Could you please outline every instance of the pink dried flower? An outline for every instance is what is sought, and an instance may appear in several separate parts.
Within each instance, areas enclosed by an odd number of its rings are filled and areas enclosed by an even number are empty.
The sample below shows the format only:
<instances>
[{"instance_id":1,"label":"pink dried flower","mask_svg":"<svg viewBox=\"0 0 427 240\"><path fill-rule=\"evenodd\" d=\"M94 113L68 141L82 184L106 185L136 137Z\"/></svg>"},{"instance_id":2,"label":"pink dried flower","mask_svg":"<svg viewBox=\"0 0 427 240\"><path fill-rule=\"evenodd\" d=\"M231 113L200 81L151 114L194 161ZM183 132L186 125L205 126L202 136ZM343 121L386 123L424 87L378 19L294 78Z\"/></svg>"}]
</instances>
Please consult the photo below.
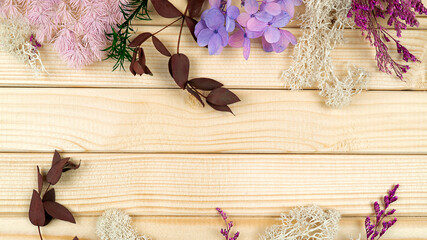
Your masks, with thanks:
<instances>
[{"instance_id":1,"label":"pink dried flower","mask_svg":"<svg viewBox=\"0 0 427 240\"><path fill-rule=\"evenodd\" d=\"M235 233L234 236L230 237L230 233L233 226L234 226L232 221L228 222L227 220L228 218L225 212L220 209L221 208L216 208L217 211L221 216L225 223L226 227L225 229L221 229L220 233L224 236L226 240L237 240L238 236L239 238L240 233L238 232Z\"/></svg>"},{"instance_id":2,"label":"pink dried flower","mask_svg":"<svg viewBox=\"0 0 427 240\"><path fill-rule=\"evenodd\" d=\"M348 17L354 17L355 24L361 28L362 32L365 36L376 49L376 59L379 70L391 74L391 70L395 71L396 76L403 80L403 73L406 73L410 68L409 66L397 63L390 55L388 51L389 50L386 43L392 41L396 44L398 53L402 54L402 59L407 62L419 62L419 60L406 48L388 32L389 31L378 22L379 17L385 19L387 14L389 17L387 23L390 26L394 26L397 37L401 37L402 28L406 30L407 26L418 27L419 23L416 17L416 13L421 14L427 14L427 10L422 3L421 0L352 0L352 6L348 14Z\"/></svg>"},{"instance_id":3,"label":"pink dried flower","mask_svg":"<svg viewBox=\"0 0 427 240\"><path fill-rule=\"evenodd\" d=\"M18 15L24 15L29 21L35 32L35 40L40 43L53 43L55 48L70 67L79 69L96 61L101 61L104 57L106 53L102 51L107 46L108 42L105 35L106 32L110 32L112 27L123 21L123 16L120 10L119 4L126 4L129 0L5 0L0 6L0 14L5 17L12 17Z\"/></svg>"}]
</instances>

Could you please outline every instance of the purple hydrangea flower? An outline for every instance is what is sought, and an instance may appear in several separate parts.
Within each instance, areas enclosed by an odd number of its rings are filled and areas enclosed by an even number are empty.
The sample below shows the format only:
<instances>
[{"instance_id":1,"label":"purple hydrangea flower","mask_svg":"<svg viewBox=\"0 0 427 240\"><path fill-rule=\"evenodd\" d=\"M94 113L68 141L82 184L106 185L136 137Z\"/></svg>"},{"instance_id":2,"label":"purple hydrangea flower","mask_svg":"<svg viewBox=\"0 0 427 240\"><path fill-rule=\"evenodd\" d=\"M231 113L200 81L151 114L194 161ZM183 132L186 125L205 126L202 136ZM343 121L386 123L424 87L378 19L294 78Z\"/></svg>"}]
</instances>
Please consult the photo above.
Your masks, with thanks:
<instances>
[{"instance_id":1,"label":"purple hydrangea flower","mask_svg":"<svg viewBox=\"0 0 427 240\"><path fill-rule=\"evenodd\" d=\"M210 55L221 53L223 48L228 44L232 47L239 48L243 48L243 57L247 60L250 54L251 39L262 37L263 47L265 51L272 52L281 52L285 50L290 43L296 44L296 38L288 31L280 30L287 25L294 14L294 7L301 4L302 0L261 0L260 3L256 0L242 0L241 2L246 12L241 12L236 6L231 6L231 0L209 0L211 8L203 13L200 21L195 28L195 34L198 40L199 46L208 46ZM232 33L229 38L228 33Z\"/></svg>"},{"instance_id":2,"label":"purple hydrangea flower","mask_svg":"<svg viewBox=\"0 0 427 240\"><path fill-rule=\"evenodd\" d=\"M276 2L276 0L263 0L261 5L260 7L261 11L263 11L271 15L272 16L276 16L280 14L282 12L281 5Z\"/></svg>"},{"instance_id":3,"label":"purple hydrangea flower","mask_svg":"<svg viewBox=\"0 0 427 240\"><path fill-rule=\"evenodd\" d=\"M269 21L267 22L259 20L255 18L248 21L247 26L248 30L256 32L263 32L265 40L269 43L275 43L279 41L280 39L280 33L279 28L284 27L288 24L291 18L287 12L283 12L279 15L274 17Z\"/></svg>"},{"instance_id":4,"label":"purple hydrangea flower","mask_svg":"<svg viewBox=\"0 0 427 240\"><path fill-rule=\"evenodd\" d=\"M295 11L295 6L299 6L302 4L302 0L277 0L277 3L281 6L281 10L287 12L290 16L292 18L294 17Z\"/></svg>"},{"instance_id":5,"label":"purple hydrangea flower","mask_svg":"<svg viewBox=\"0 0 427 240\"><path fill-rule=\"evenodd\" d=\"M279 39L277 42L273 43L269 43L265 37L265 35L262 39L262 43L264 51L269 52L273 52L280 53L284 51L285 51L289 44L290 43L296 46L297 42L297 41L294 35L288 31L286 30L279 29L279 35L280 33Z\"/></svg>"},{"instance_id":6,"label":"purple hydrangea flower","mask_svg":"<svg viewBox=\"0 0 427 240\"><path fill-rule=\"evenodd\" d=\"M225 18L223 14L218 8L212 8L206 12L203 16L202 20L196 26L195 33L197 37L197 41L198 45L203 47L208 45L209 55L216 55L221 53L223 48L227 46L229 37L224 25L225 21Z\"/></svg>"},{"instance_id":7,"label":"purple hydrangea flower","mask_svg":"<svg viewBox=\"0 0 427 240\"><path fill-rule=\"evenodd\" d=\"M246 27L249 20L256 18L258 14L258 17L262 17L260 13L258 12L259 8L259 5L257 1L255 0L246 0L244 3L244 7L246 12L241 13L238 17L237 20L239 24L243 27Z\"/></svg>"},{"instance_id":8,"label":"purple hydrangea flower","mask_svg":"<svg viewBox=\"0 0 427 240\"><path fill-rule=\"evenodd\" d=\"M241 28L232 35L230 36L229 43L230 46L236 48L243 48L243 55L246 60L250 59L249 58L251 45L251 41L250 39L258 38L262 36L262 32L253 32L246 30L244 30Z\"/></svg>"},{"instance_id":9,"label":"purple hydrangea flower","mask_svg":"<svg viewBox=\"0 0 427 240\"><path fill-rule=\"evenodd\" d=\"M240 13L240 10L235 6L227 6L226 15L226 28L227 32L232 32L235 30L235 26L236 20ZM231 1L229 1L229 4L231 4Z\"/></svg>"}]
</instances>

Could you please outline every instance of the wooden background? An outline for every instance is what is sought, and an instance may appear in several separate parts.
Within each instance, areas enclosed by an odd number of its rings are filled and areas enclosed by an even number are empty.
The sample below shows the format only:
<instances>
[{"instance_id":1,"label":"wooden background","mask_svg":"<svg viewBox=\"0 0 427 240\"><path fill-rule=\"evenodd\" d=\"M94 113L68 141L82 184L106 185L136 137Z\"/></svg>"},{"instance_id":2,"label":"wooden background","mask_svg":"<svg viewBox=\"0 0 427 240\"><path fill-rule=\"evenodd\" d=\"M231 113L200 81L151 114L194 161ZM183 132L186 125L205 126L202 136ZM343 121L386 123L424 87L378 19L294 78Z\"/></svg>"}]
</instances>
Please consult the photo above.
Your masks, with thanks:
<instances>
[{"instance_id":1,"label":"wooden background","mask_svg":"<svg viewBox=\"0 0 427 240\"><path fill-rule=\"evenodd\" d=\"M354 98L351 106L340 110L327 108L315 88L297 92L286 90L279 76L291 63L292 48L281 54L264 53L259 42L254 43L250 61L243 60L241 49L226 49L221 56L209 56L206 49L197 47L185 30L181 49L192 60L191 75L216 78L237 93L243 101L233 106L236 117L201 107L184 92L176 87L166 70L167 58L160 56L148 43L145 48L154 77L133 77L127 72L111 72L112 60L98 63L81 71L68 69L49 45L41 51L49 74L37 79L18 61L2 52L0 57L0 239L38 239L37 230L29 222L27 215L32 189L37 187L35 165L40 165L44 173L48 170L54 148L67 153L63 155L82 161L81 169L66 174L56 188L58 201L72 210L78 220L76 225L56 221L42 229L46 240L72 239L77 234L82 240L95 239L95 222L106 208L122 208L132 215L139 230L156 240L191 239L223 239L219 233L222 223L214 209L218 206L226 210L242 233L240 240L256 240L267 226L278 223L279 214L299 205L317 204L325 208L337 208L343 215L338 239L349 239L363 233L363 217L371 213L371 202L380 199L393 184L401 183L397 205L398 222L386 236L390 239L427 239L427 93L426 66L427 18L421 17L421 28L404 31L403 43L424 62L413 65L404 82L377 71L373 50L357 30L345 30L347 42L332 53L339 74L344 74L346 64L351 63L364 67L370 72L369 90ZM178 26L173 26L158 36L172 49L176 45ZM155 21L138 23L138 31L156 31L166 21L151 13ZM289 30L299 36L298 21L289 25ZM174 0L180 7L184 9L184 1Z\"/></svg>"}]
</instances>

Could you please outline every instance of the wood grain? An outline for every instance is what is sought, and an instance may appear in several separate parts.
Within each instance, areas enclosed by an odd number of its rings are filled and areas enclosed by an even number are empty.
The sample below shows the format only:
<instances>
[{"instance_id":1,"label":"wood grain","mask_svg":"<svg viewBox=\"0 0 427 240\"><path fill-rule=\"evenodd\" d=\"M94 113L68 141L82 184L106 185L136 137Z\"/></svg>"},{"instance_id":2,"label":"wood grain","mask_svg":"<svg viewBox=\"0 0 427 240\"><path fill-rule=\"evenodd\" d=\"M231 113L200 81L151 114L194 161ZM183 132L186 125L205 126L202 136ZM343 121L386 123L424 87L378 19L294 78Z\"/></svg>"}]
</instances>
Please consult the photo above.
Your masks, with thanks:
<instances>
[{"instance_id":1,"label":"wood grain","mask_svg":"<svg viewBox=\"0 0 427 240\"><path fill-rule=\"evenodd\" d=\"M372 202L380 199L394 184L401 183L398 194L399 200L394 206L398 211L397 216L418 216L427 217L427 156L370 155L295 155L233 154L229 155L173 154L75 154L63 155L82 162L81 169L64 174L56 189L58 202L68 207L78 216L89 216L98 215L106 209L113 208L126 209L130 214L142 216L215 216L215 207L219 206L227 210L228 214L238 216L279 216L280 213L298 205L317 204L325 208L335 208L345 216L366 216L372 212ZM0 158L0 216L26 216L32 188L36 188L36 164L45 172L50 168L52 154L15 154L1 153Z\"/></svg>"},{"instance_id":2,"label":"wood grain","mask_svg":"<svg viewBox=\"0 0 427 240\"><path fill-rule=\"evenodd\" d=\"M316 91L304 91L300 92L282 91L241 90L235 92L243 101L233 106L236 117L226 113L216 112L208 108L203 108L188 94L181 90L98 89L49 89L5 88L0 90L0 151L51 151L55 149L64 149L70 151L127 152L210 153L363 153L402 153L427 154L427 92L368 92L356 97L352 105L344 109L336 110L326 107Z\"/></svg>"},{"instance_id":3,"label":"wood grain","mask_svg":"<svg viewBox=\"0 0 427 240\"><path fill-rule=\"evenodd\" d=\"M217 217L133 217L134 224L141 233L145 234L155 240L199 239L208 240L217 240L222 238L218 230L223 226L223 222ZM82 217L75 219L78 221L76 225L54 221L48 227L44 227L42 231L46 239L51 240L70 240L76 235L82 240L89 240L98 239L95 233L97 217ZM399 218L395 226L389 230L385 236L387 239L404 240L427 239L425 231L427 227L427 218ZM24 218L10 217L12 218L0 218L0 235L3 239L26 240L38 240L37 229ZM262 234L266 227L280 223L276 218L261 218L257 217L251 218L232 217L236 229L242 232L238 240L255 240L259 239L259 234ZM345 240L357 238L361 234L363 239L364 230L363 225L364 220L361 218L343 218L340 223L340 228L336 240Z\"/></svg>"},{"instance_id":4,"label":"wood grain","mask_svg":"<svg viewBox=\"0 0 427 240\"><path fill-rule=\"evenodd\" d=\"M129 71L125 72L121 71L111 72L114 62L109 60L94 64L81 71L70 69L61 61L57 54L51 46L43 47L41 53L48 73L38 78L34 77L32 72L21 63L5 53L0 53L0 86L35 87L103 87L126 88L178 88L167 72L167 63L168 59L156 52L150 41L143 45L147 55L148 66L154 73L154 77L149 76L137 77L132 76ZM285 89L284 81L280 79L282 72L290 66L293 47L281 54L271 53L265 53L262 49L260 41L256 41L252 44L251 57L249 61L244 60L241 49L227 48L220 56L210 56L205 48L198 47L188 32L184 31L183 41L181 48L182 52L188 55L191 61L190 77L208 77L216 79L224 83L228 88L245 89ZM426 65L427 31L409 30L405 32L405 38L401 41L424 62L411 64L412 69L405 76L406 83L393 76L378 71L375 60L375 51L361 36L359 31L353 30L346 30L345 34L347 43L337 48L332 54L338 76L344 76L348 73L346 69L348 64L354 64L365 68L370 74L368 88L372 90L427 90ZM175 51L178 31L178 27L172 27L159 35L162 40L171 51ZM138 31L157 31L159 27L148 26L138 27ZM302 35L300 29L291 29L298 36ZM390 51L394 51L394 46L390 46ZM392 55L399 58L397 54Z\"/></svg>"}]
</instances>

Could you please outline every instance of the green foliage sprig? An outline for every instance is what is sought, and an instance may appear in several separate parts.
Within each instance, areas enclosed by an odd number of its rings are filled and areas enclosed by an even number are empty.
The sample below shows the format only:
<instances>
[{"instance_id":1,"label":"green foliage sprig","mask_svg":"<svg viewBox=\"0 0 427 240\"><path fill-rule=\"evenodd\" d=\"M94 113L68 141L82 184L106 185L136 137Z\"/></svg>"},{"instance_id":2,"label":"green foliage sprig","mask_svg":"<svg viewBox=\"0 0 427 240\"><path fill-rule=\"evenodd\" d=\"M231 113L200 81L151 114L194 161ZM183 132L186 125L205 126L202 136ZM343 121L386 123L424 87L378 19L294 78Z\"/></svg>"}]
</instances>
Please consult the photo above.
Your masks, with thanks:
<instances>
[{"instance_id":1,"label":"green foliage sprig","mask_svg":"<svg viewBox=\"0 0 427 240\"><path fill-rule=\"evenodd\" d=\"M125 20L121 25L117 25L117 28L112 27L112 32L106 34L108 40L112 42L111 46L103 50L107 52L107 59L112 59L117 60L112 70L114 71L119 67L124 70L124 63L126 60L130 62L132 61L132 56L135 50L129 47L130 40L129 40L133 33L135 32L132 26L132 21L136 19L137 20L151 20L147 7L148 3L148 0L131 0L126 4L120 6L121 11Z\"/></svg>"}]
</instances>

